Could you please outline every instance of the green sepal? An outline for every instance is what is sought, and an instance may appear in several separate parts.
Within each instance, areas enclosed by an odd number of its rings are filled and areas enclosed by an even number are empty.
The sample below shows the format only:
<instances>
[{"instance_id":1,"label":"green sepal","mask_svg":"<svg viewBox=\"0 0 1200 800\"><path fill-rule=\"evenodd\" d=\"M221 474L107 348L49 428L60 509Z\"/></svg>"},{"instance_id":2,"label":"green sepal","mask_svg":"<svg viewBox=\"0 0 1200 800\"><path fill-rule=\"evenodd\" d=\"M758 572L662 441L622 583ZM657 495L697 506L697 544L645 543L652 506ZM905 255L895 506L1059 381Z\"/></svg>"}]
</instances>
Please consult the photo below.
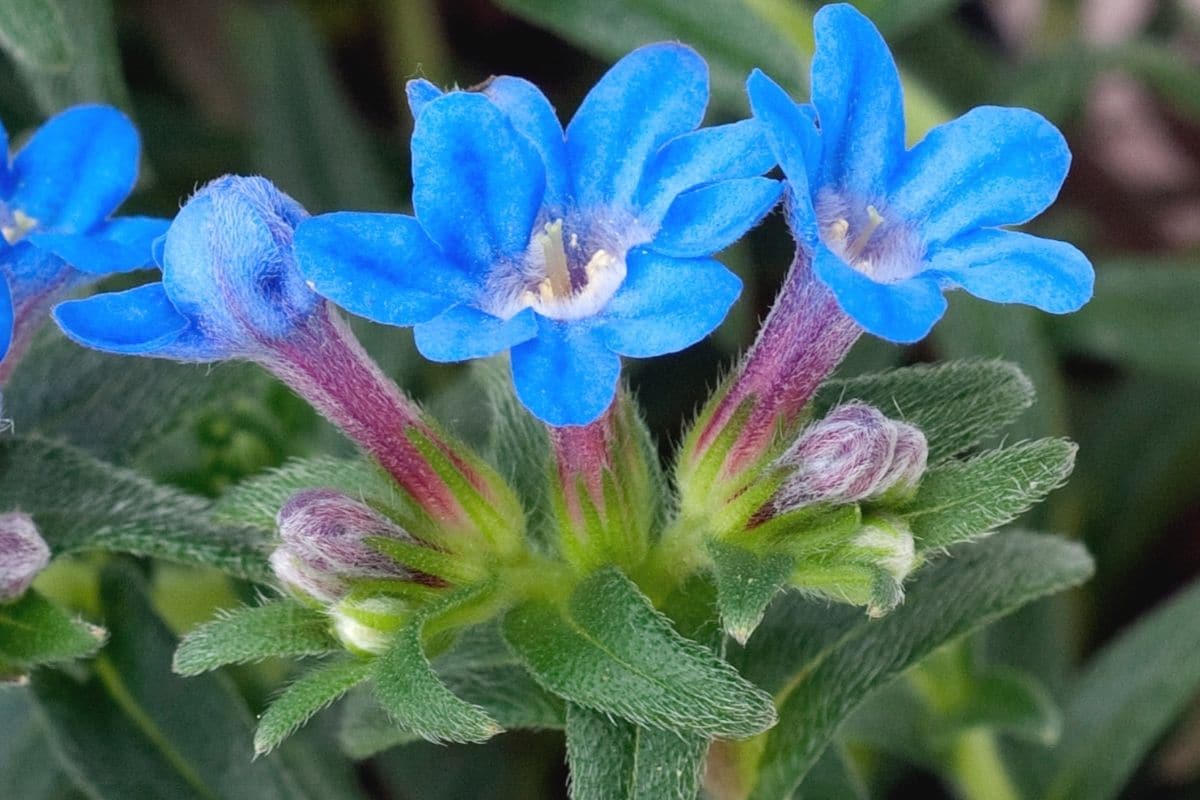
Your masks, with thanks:
<instances>
[{"instance_id":1,"label":"green sepal","mask_svg":"<svg viewBox=\"0 0 1200 800\"><path fill-rule=\"evenodd\" d=\"M1048 438L1021 443L1001 449L986 452L964 461L948 461L927 471L914 500L897 510L906 520L916 538L919 551L937 550L961 541L987 534L1015 519L1055 489L1061 486L1073 469L1077 446L1066 439Z\"/></svg>"},{"instance_id":2,"label":"green sepal","mask_svg":"<svg viewBox=\"0 0 1200 800\"><path fill-rule=\"evenodd\" d=\"M411 571L419 572L442 579L453 584L464 585L476 583L485 577L485 573L478 565L464 560L456 555L439 551L421 543L386 537L367 537L364 541L369 546L390 557L403 567Z\"/></svg>"},{"instance_id":3,"label":"green sepal","mask_svg":"<svg viewBox=\"0 0 1200 800\"><path fill-rule=\"evenodd\" d=\"M729 738L746 738L773 725L776 713L769 697L747 682L735 670L706 647L679 635L630 580L613 568L606 568L585 579L565 602L534 599L511 610L502 621L505 639L538 681L550 691L581 706L616 715L646 727Z\"/></svg>"},{"instance_id":4,"label":"green sepal","mask_svg":"<svg viewBox=\"0 0 1200 800\"><path fill-rule=\"evenodd\" d=\"M709 743L708 739L696 734L646 728L573 704L568 704L566 720L567 755L571 770L570 797L574 800L693 800L698 794L702 770Z\"/></svg>"},{"instance_id":5,"label":"green sepal","mask_svg":"<svg viewBox=\"0 0 1200 800\"><path fill-rule=\"evenodd\" d=\"M280 599L255 607L246 607L223 613L215 619L203 624L184 637L175 651L172 668L179 675L196 675L230 664L252 663L273 657L291 658L323 654L342 650L340 645L330 632L330 620L323 611L307 607L287 599Z\"/></svg>"},{"instance_id":6,"label":"green sepal","mask_svg":"<svg viewBox=\"0 0 1200 800\"><path fill-rule=\"evenodd\" d=\"M260 718L254 736L254 748L256 756L269 753L317 713L330 705L368 677L371 664L361 658L343 657L319 664L300 676L272 701Z\"/></svg>"},{"instance_id":7,"label":"green sepal","mask_svg":"<svg viewBox=\"0 0 1200 800\"><path fill-rule=\"evenodd\" d=\"M761 621L769 603L783 587L795 566L795 558L787 552L776 551L757 553L739 546L718 540L709 540L707 547L712 559L712 569L718 593L718 601L723 630L743 645Z\"/></svg>"},{"instance_id":8,"label":"green sepal","mask_svg":"<svg viewBox=\"0 0 1200 800\"><path fill-rule=\"evenodd\" d=\"M469 587L449 595L440 602L417 613L393 636L389 648L373 662L371 673L375 698L398 726L430 741L483 742L503 729L484 709L461 699L452 692L434 671L426 654L422 638L426 625L436 618L449 613L480 596L485 587Z\"/></svg>"},{"instance_id":9,"label":"green sepal","mask_svg":"<svg viewBox=\"0 0 1200 800\"><path fill-rule=\"evenodd\" d=\"M837 404L856 400L872 405L888 416L915 425L925 434L929 448L928 455L931 464L975 446L1011 423L1034 402L1033 382L1014 364L999 360L966 359L933 365L918 365L845 379L833 379L823 385L815 400L822 413Z\"/></svg>"},{"instance_id":10,"label":"green sepal","mask_svg":"<svg viewBox=\"0 0 1200 800\"><path fill-rule=\"evenodd\" d=\"M33 667L64 662L91 656L104 644L108 633L102 628L73 618L33 590L29 590L20 598L12 602L0 605L0 680L17 679Z\"/></svg>"}]
</instances>

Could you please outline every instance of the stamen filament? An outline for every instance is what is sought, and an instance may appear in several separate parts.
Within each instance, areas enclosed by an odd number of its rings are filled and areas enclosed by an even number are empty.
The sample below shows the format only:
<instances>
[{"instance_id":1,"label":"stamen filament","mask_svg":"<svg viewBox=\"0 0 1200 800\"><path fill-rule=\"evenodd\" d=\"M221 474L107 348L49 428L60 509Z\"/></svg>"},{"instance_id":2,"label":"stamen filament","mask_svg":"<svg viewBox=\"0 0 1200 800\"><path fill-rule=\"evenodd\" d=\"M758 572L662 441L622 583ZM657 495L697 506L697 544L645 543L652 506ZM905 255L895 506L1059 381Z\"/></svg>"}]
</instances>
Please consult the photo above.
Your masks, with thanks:
<instances>
[{"instance_id":1,"label":"stamen filament","mask_svg":"<svg viewBox=\"0 0 1200 800\"><path fill-rule=\"evenodd\" d=\"M864 229L858 234L846 252L846 261L853 263L858 259L866 248L873 234L884 220L874 206L867 206L868 222Z\"/></svg>"},{"instance_id":2,"label":"stamen filament","mask_svg":"<svg viewBox=\"0 0 1200 800\"><path fill-rule=\"evenodd\" d=\"M539 289L544 298L548 287L551 296L568 297L572 294L572 286L562 236L562 220L557 220L551 223L546 224L541 242L545 259L547 288L544 283Z\"/></svg>"}]
</instances>

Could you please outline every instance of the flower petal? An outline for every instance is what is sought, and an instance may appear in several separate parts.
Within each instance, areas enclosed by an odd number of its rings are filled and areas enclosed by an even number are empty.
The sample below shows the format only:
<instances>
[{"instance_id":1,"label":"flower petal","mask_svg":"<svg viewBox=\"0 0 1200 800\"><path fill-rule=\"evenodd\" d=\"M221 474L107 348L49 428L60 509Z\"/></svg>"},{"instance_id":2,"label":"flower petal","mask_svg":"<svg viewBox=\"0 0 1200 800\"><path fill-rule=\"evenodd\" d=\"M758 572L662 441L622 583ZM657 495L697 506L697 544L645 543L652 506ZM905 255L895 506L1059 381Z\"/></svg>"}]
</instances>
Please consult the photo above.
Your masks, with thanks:
<instances>
[{"instance_id":1,"label":"flower petal","mask_svg":"<svg viewBox=\"0 0 1200 800\"><path fill-rule=\"evenodd\" d=\"M511 365L516 392L520 400L533 415L552 426L587 425L600 416L608 407L615 397L620 370L620 359L596 337L590 325L557 321L538 316L538 337L513 347L511 355Z\"/></svg>"},{"instance_id":2,"label":"flower petal","mask_svg":"<svg viewBox=\"0 0 1200 800\"><path fill-rule=\"evenodd\" d=\"M543 198L546 172L541 158L529 140L517 132L502 112L482 95L456 91L427 104L418 119L412 139L413 203L417 218L432 240L440 246L449 258L482 273L499 260L524 252Z\"/></svg>"},{"instance_id":3,"label":"flower petal","mask_svg":"<svg viewBox=\"0 0 1200 800\"><path fill-rule=\"evenodd\" d=\"M136 179L140 146L138 134L127 117L115 108L97 105L74 106L53 117L39 129L13 160L10 205L38 222L42 231L74 233L86 232L110 215L132 190Z\"/></svg>"},{"instance_id":4,"label":"flower petal","mask_svg":"<svg viewBox=\"0 0 1200 800\"><path fill-rule=\"evenodd\" d=\"M731 245L762 219L778 202L784 186L780 182L764 178L747 178L724 181L689 191L679 196L669 209L655 238L648 246L664 255L687 258L708 256Z\"/></svg>"},{"instance_id":5,"label":"flower petal","mask_svg":"<svg viewBox=\"0 0 1200 800\"><path fill-rule=\"evenodd\" d=\"M460 304L451 308L429 321L418 324L414 329L416 347L424 357L435 362L455 362L494 355L537 336L538 326L533 312L528 307L507 320L499 318L468 305Z\"/></svg>"},{"instance_id":6,"label":"flower petal","mask_svg":"<svg viewBox=\"0 0 1200 800\"><path fill-rule=\"evenodd\" d=\"M788 216L793 233L801 242L814 243L819 235L810 185L810 171L817 160L821 145L820 134L812 119L787 94L780 86L756 68L747 81L747 91L754 116L763 123L771 150L787 177L789 189Z\"/></svg>"},{"instance_id":7,"label":"flower petal","mask_svg":"<svg viewBox=\"0 0 1200 800\"><path fill-rule=\"evenodd\" d=\"M1042 212L1057 196L1071 160L1065 139L1053 125L1036 113L1023 108L977 107L961 117L933 129L908 155L893 178L887 206L895 213L920 226L926 242L942 242L970 229L1022 223Z\"/></svg>"},{"instance_id":8,"label":"flower petal","mask_svg":"<svg viewBox=\"0 0 1200 800\"><path fill-rule=\"evenodd\" d=\"M870 20L849 4L824 6L814 17L815 49L811 67L811 98L819 119L824 147L822 176L814 184L843 190L868 202L876 202L885 195L887 180L904 151L904 117L902 91L897 68L884 40Z\"/></svg>"},{"instance_id":9,"label":"flower petal","mask_svg":"<svg viewBox=\"0 0 1200 800\"><path fill-rule=\"evenodd\" d=\"M762 124L758 120L750 119L730 124L699 129L671 140L650 161L640 182L637 198L639 220L650 226L659 221L677 196L693 188L724 180L753 177L765 173L775 165L776 160L769 147Z\"/></svg>"},{"instance_id":10,"label":"flower petal","mask_svg":"<svg viewBox=\"0 0 1200 800\"><path fill-rule=\"evenodd\" d=\"M632 357L650 357L681 350L701 340L719 326L741 291L742 281L717 261L710 259L678 259L643 250L635 250L628 256L628 273L624 282L600 316L597 333L605 345L616 353Z\"/></svg>"},{"instance_id":11,"label":"flower petal","mask_svg":"<svg viewBox=\"0 0 1200 800\"><path fill-rule=\"evenodd\" d=\"M482 93L505 114L517 132L525 136L539 153L545 168L546 186L543 205L557 209L563 209L571 192L566 156L564 133L554 108L538 88L526 80L510 76L500 76L488 82Z\"/></svg>"},{"instance_id":12,"label":"flower petal","mask_svg":"<svg viewBox=\"0 0 1200 800\"><path fill-rule=\"evenodd\" d=\"M407 216L377 213L338 212L314 217L301 223L295 234L294 245L299 269L315 291L354 314L390 325L411 325L431 320L455 304L473 297L478 287L431 242L416 219Z\"/></svg>"},{"instance_id":13,"label":"flower petal","mask_svg":"<svg viewBox=\"0 0 1200 800\"><path fill-rule=\"evenodd\" d=\"M128 271L154 265L152 242L165 234L171 222L167 219L131 216L109 220L89 235L73 234L30 234L29 241L36 246L53 253L78 270L96 275Z\"/></svg>"},{"instance_id":14,"label":"flower petal","mask_svg":"<svg viewBox=\"0 0 1200 800\"><path fill-rule=\"evenodd\" d=\"M1027 304L1051 313L1075 312L1091 298L1095 272L1086 256L1070 244L1017 232L986 228L956 239L932 253L925 272L945 278L974 295L990 302Z\"/></svg>"},{"instance_id":15,"label":"flower petal","mask_svg":"<svg viewBox=\"0 0 1200 800\"><path fill-rule=\"evenodd\" d=\"M945 311L947 304L935 279L923 273L895 283L883 283L877 282L850 266L821 244L814 249L814 272L833 292L843 311L867 331L879 337L900 343L916 342L926 336Z\"/></svg>"},{"instance_id":16,"label":"flower petal","mask_svg":"<svg viewBox=\"0 0 1200 800\"><path fill-rule=\"evenodd\" d=\"M0 362L4 359L11 342L14 324L14 312L11 294L6 279L0 274Z\"/></svg>"},{"instance_id":17,"label":"flower petal","mask_svg":"<svg viewBox=\"0 0 1200 800\"><path fill-rule=\"evenodd\" d=\"M407 82L405 87L407 99L412 117L416 120L427 103L442 96L444 92L430 81L423 79L414 79Z\"/></svg>"},{"instance_id":18,"label":"flower petal","mask_svg":"<svg viewBox=\"0 0 1200 800\"><path fill-rule=\"evenodd\" d=\"M86 347L114 353L159 356L191 361L209 361L224 358L228 354L208 340L177 311L166 294L162 283L155 282L122 292L101 294L80 300L66 301L56 306L53 315L59 326L70 339Z\"/></svg>"},{"instance_id":19,"label":"flower petal","mask_svg":"<svg viewBox=\"0 0 1200 800\"><path fill-rule=\"evenodd\" d=\"M590 91L567 128L567 156L573 178L575 202L584 209L606 206L632 211L644 168L654 154L668 141L695 128L701 123L708 98L708 71L706 63L694 50L680 44L662 43L639 48L617 62Z\"/></svg>"}]
</instances>

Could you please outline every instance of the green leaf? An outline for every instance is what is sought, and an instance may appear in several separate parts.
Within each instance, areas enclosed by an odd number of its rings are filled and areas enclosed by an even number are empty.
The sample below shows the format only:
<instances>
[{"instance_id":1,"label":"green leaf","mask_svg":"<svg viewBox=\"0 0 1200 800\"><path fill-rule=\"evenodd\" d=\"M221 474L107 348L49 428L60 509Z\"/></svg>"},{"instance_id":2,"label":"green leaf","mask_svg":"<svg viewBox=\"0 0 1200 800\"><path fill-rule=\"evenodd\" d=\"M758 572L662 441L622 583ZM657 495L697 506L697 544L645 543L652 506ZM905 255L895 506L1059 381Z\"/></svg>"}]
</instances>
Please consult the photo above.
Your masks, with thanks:
<instances>
[{"instance_id":1,"label":"green leaf","mask_svg":"<svg viewBox=\"0 0 1200 800\"><path fill-rule=\"evenodd\" d=\"M290 497L301 490L319 487L336 489L352 497L363 497L389 506L401 502L395 483L377 466L363 460L350 460L325 457L290 460L284 465L241 482L224 493L213 505L212 513L214 518L231 523L252 525L275 534L277 513Z\"/></svg>"},{"instance_id":2,"label":"green leaf","mask_svg":"<svg viewBox=\"0 0 1200 800\"><path fill-rule=\"evenodd\" d=\"M219 526L208 521L209 502L174 489L154 484L134 472L108 465L74 448L31 437L16 436L0 440L0 498L30 514L55 555L95 550L130 553L198 565L210 566L250 580L264 580L269 574L265 554L267 544L261 532L252 529Z\"/></svg>"},{"instance_id":3,"label":"green leaf","mask_svg":"<svg viewBox=\"0 0 1200 800\"><path fill-rule=\"evenodd\" d=\"M381 177L383 170L336 79L322 45L305 14L292 5L239 5L233 9L230 31L251 96L250 113L256 135L256 166L312 211L342 208L382 208L396 205Z\"/></svg>"},{"instance_id":4,"label":"green leaf","mask_svg":"<svg viewBox=\"0 0 1200 800\"><path fill-rule=\"evenodd\" d=\"M425 653L421 639L424 626L432 618L454 608L478 594L478 587L470 587L415 615L395 636L390 648L374 662L372 673L375 697L398 725L430 741L483 742L503 729L486 711L457 697L434 672Z\"/></svg>"},{"instance_id":5,"label":"green leaf","mask_svg":"<svg viewBox=\"0 0 1200 800\"><path fill-rule=\"evenodd\" d=\"M1094 800L1116 797L1136 767L1174 719L1186 709L1200 689L1200 660L1195 656L1200 647L1200 582L1193 585L1143 618L1093 657L1065 700L1063 734L1059 746L1042 760L1047 776L1041 796L1055 800L1075 798Z\"/></svg>"},{"instance_id":6,"label":"green leaf","mask_svg":"<svg viewBox=\"0 0 1200 800\"><path fill-rule=\"evenodd\" d=\"M28 692L14 689L0 692L0 729L5 732L0 738L0 797L22 800L76 800L82 796L73 787L50 749Z\"/></svg>"},{"instance_id":7,"label":"green leaf","mask_svg":"<svg viewBox=\"0 0 1200 800\"><path fill-rule=\"evenodd\" d=\"M946 17L955 9L958 0L909 0L903 3L894 3L887 0L860 0L855 6L874 21L881 31L889 40L903 36L914 29Z\"/></svg>"},{"instance_id":8,"label":"green leaf","mask_svg":"<svg viewBox=\"0 0 1200 800\"><path fill-rule=\"evenodd\" d=\"M743 744L745 758L756 766L756 779L749 795L754 800L785 800L825 749L838 726L873 689L883 686L938 647L982 627L1034 599L1079 583L1091 574L1092 564L1084 548L1060 538L1012 532L954 549L954 558L940 560L918 573L904 604L882 619L872 620L851 609L833 608L792 595L773 606L758 633L745 649L730 658L747 676L774 694L780 717L779 724L760 739Z\"/></svg>"},{"instance_id":9,"label":"green leaf","mask_svg":"<svg viewBox=\"0 0 1200 800\"><path fill-rule=\"evenodd\" d=\"M795 559L784 552L759 554L738 546L714 540L707 545L713 560L713 571L718 594L718 601L723 628L738 642L744 644L761 621L768 605L785 583L795 565Z\"/></svg>"},{"instance_id":10,"label":"green leaf","mask_svg":"<svg viewBox=\"0 0 1200 800\"><path fill-rule=\"evenodd\" d=\"M270 752L318 712L329 706L352 688L366 679L370 672L370 663L364 660L344 658L318 665L290 684L267 708L260 718L254 737L255 755L261 755Z\"/></svg>"},{"instance_id":11,"label":"green leaf","mask_svg":"<svg viewBox=\"0 0 1200 800\"><path fill-rule=\"evenodd\" d=\"M341 717L337 738L341 751L351 759L362 760L397 746L421 741L421 737L397 724L380 706L371 692L360 689L350 692L340 709Z\"/></svg>"},{"instance_id":12,"label":"green leaf","mask_svg":"<svg viewBox=\"0 0 1200 800\"><path fill-rule=\"evenodd\" d=\"M66 30L62 14L55 0L3 0L0 4L0 48L25 68L43 72L61 71L66 69L70 59L69 34Z\"/></svg>"},{"instance_id":13,"label":"green leaf","mask_svg":"<svg viewBox=\"0 0 1200 800\"><path fill-rule=\"evenodd\" d=\"M106 639L105 629L74 619L31 589L15 602L0 605L0 664L6 663L19 668L24 668L87 657L95 653Z\"/></svg>"},{"instance_id":14,"label":"green leaf","mask_svg":"<svg viewBox=\"0 0 1200 800\"><path fill-rule=\"evenodd\" d=\"M706 58L711 72L714 98L727 109L745 109L744 81L752 68L760 67L794 93L805 86L806 64L789 39L747 4L738 0L500 0L501 6L576 43L603 59L615 61L640 45L663 40L680 40L694 47Z\"/></svg>"},{"instance_id":15,"label":"green leaf","mask_svg":"<svg viewBox=\"0 0 1200 800\"><path fill-rule=\"evenodd\" d=\"M220 798L224 800L326 800L329 792L292 773L278 755L252 759L252 721L241 697L229 683L216 674L184 679L169 671L175 639L150 608L141 574L128 563L111 563L101 577L101 600L112 638L82 680L61 672L45 670L34 673L31 684L49 740L68 771L90 798L121 800L132 798ZM354 796L354 789L347 787L336 796Z\"/></svg>"},{"instance_id":16,"label":"green leaf","mask_svg":"<svg viewBox=\"0 0 1200 800\"><path fill-rule=\"evenodd\" d=\"M223 613L218 618L200 626L184 637L174 655L173 670L180 675L195 675L227 665L256 662L271 657L297 657L322 654L343 649L329 632L330 621L324 612L306 607L287 599L273 601L257 607L246 607Z\"/></svg>"},{"instance_id":17,"label":"green leaf","mask_svg":"<svg viewBox=\"0 0 1200 800\"><path fill-rule=\"evenodd\" d=\"M1057 742L1062 730L1062 713L1042 685L1024 672L1012 668L993 667L978 678L972 685L970 698L945 721L947 733L954 731L959 733L976 728L991 728L1025 740L1048 746Z\"/></svg>"},{"instance_id":18,"label":"green leaf","mask_svg":"<svg viewBox=\"0 0 1200 800\"><path fill-rule=\"evenodd\" d=\"M643 728L573 704L568 704L566 731L568 760L571 768L571 800L693 800L699 791L700 775L709 740L695 734Z\"/></svg>"},{"instance_id":19,"label":"green leaf","mask_svg":"<svg viewBox=\"0 0 1200 800\"><path fill-rule=\"evenodd\" d=\"M706 647L679 635L630 580L613 568L598 571L580 584L564 606L548 601L531 601L513 610L503 620L504 637L525 665L548 690L582 706L620 716L644 726L675 731L684 730L717 737L744 738L768 728L776 716L770 700Z\"/></svg>"},{"instance_id":20,"label":"green leaf","mask_svg":"<svg viewBox=\"0 0 1200 800\"><path fill-rule=\"evenodd\" d=\"M818 394L817 405L826 409L851 398L873 405L886 415L914 424L925 433L929 446L929 461L933 463L977 445L1014 421L1034 402L1034 388L1028 377L1014 364L1000 360L966 359L932 365L919 365L846 379L827 381Z\"/></svg>"},{"instance_id":21,"label":"green leaf","mask_svg":"<svg viewBox=\"0 0 1200 800\"><path fill-rule=\"evenodd\" d=\"M935 550L988 533L1013 520L1058 487L1062 486L1073 467L1077 446L1064 439L1042 439L984 453L964 461L951 461L930 469L923 478L916 497L901 510L918 541L919 550Z\"/></svg>"}]
</instances>

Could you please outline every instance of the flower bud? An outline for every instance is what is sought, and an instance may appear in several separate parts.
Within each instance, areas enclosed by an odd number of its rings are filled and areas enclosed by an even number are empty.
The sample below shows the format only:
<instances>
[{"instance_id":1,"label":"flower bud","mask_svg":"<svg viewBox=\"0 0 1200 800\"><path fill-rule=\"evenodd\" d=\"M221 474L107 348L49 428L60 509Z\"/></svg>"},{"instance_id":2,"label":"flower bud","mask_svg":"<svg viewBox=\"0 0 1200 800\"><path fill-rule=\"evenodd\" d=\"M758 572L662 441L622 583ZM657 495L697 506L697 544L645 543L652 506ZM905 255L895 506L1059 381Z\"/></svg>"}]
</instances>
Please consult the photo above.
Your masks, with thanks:
<instances>
[{"instance_id":1,"label":"flower bud","mask_svg":"<svg viewBox=\"0 0 1200 800\"><path fill-rule=\"evenodd\" d=\"M905 497L914 490L925 469L927 450L924 434L913 426L889 419L873 407L859 403L849 403L835 408L823 419L807 427L797 440L780 458L778 463L793 470L778 492L775 502L779 509L790 510L817 503L850 503L876 499L894 491Z\"/></svg>"},{"instance_id":2,"label":"flower bud","mask_svg":"<svg viewBox=\"0 0 1200 800\"><path fill-rule=\"evenodd\" d=\"M13 512L0 515L0 603L14 601L22 596L39 573L49 564L51 553L49 547L40 535L31 517L25 513Z\"/></svg>"},{"instance_id":3,"label":"flower bud","mask_svg":"<svg viewBox=\"0 0 1200 800\"><path fill-rule=\"evenodd\" d=\"M388 648L392 636L408 618L409 604L400 598L385 596L375 596L362 599L344 599L330 609L334 632L342 643L350 650L365 655L380 655Z\"/></svg>"},{"instance_id":4,"label":"flower bud","mask_svg":"<svg viewBox=\"0 0 1200 800\"><path fill-rule=\"evenodd\" d=\"M369 545L365 540L371 537L384 537L411 541L411 537L394 523L364 504L331 489L309 489L298 493L288 500L278 514L277 523L282 543L269 560L277 578L292 590L325 603L334 603L343 598L355 578L412 579L412 574L394 561Z\"/></svg>"}]
</instances>

